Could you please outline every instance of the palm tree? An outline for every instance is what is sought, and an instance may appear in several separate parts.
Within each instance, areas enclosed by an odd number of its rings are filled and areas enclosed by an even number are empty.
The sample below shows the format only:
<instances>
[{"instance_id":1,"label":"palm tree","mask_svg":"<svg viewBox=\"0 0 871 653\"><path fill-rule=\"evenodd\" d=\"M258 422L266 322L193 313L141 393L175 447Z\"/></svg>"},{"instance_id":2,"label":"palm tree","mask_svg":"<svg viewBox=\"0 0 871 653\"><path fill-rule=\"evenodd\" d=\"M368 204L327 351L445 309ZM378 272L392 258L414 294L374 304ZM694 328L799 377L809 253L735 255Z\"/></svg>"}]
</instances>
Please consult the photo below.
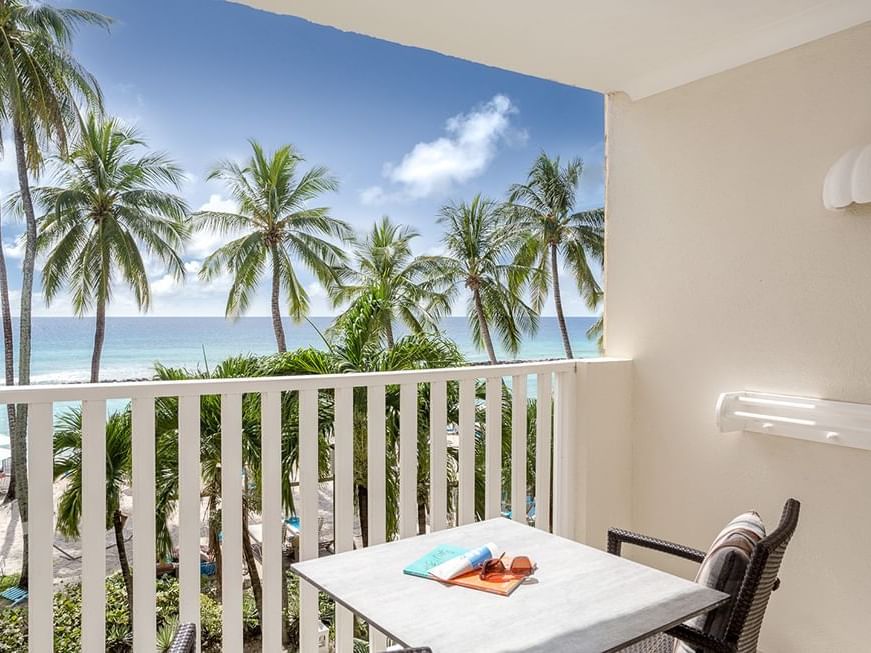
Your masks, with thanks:
<instances>
[{"instance_id":1,"label":"palm tree","mask_svg":"<svg viewBox=\"0 0 871 653\"><path fill-rule=\"evenodd\" d=\"M5 383L8 387L14 385L14 351L13 330L8 283L8 277L4 251L2 245L2 233L0 233L0 319L2 319ZM6 404L8 434L13 434L15 419L15 404ZM10 488L4 503L11 501L14 497L14 488Z\"/></svg>"},{"instance_id":2,"label":"palm tree","mask_svg":"<svg viewBox=\"0 0 871 653\"><path fill-rule=\"evenodd\" d=\"M26 224L20 300L18 382L23 385L30 383L32 294L35 267L37 227L27 174L39 172L42 160L42 145L51 141L62 153L66 148L68 133L76 127L78 100L98 108L103 102L96 81L71 55L72 38L78 27L88 24L107 27L110 19L93 12L69 8L56 8L28 0L1 0L0 5L0 105L0 122L11 126L15 150L20 197ZM14 486L23 528L22 571L18 582L21 587L27 587L28 529L26 434L27 422L27 405L17 406L11 437Z\"/></svg>"},{"instance_id":3,"label":"palm tree","mask_svg":"<svg viewBox=\"0 0 871 653\"><path fill-rule=\"evenodd\" d=\"M583 170L581 159L573 159L561 168L559 156L553 159L542 153L535 161L525 184L513 184L509 190L509 202L523 224L523 231L529 235L518 255L518 263L532 266L535 271L531 276L533 296L532 305L538 312L543 304L552 285L557 317L567 358L573 358L573 353L563 310L559 273L560 257L564 260L588 308L595 309L603 298L603 292L597 280L591 262L601 266L604 253L604 209L574 213L575 192Z\"/></svg>"},{"instance_id":4,"label":"palm tree","mask_svg":"<svg viewBox=\"0 0 871 653\"><path fill-rule=\"evenodd\" d=\"M81 133L68 157L58 160L58 186L37 188L34 193L47 212L41 221L38 248L48 254L42 274L46 302L50 303L64 286L69 285L74 310L79 317L95 307L96 320L90 382L98 382L105 331L106 308L111 299L114 281L120 280L132 290L138 307L145 312L151 306L151 292L143 252L160 260L178 281L184 277L184 265L179 252L188 235L186 202L163 188L167 186L179 189L183 178L181 170L162 153L137 153L145 144L135 130L116 121L90 114L82 124Z\"/></svg>"},{"instance_id":5,"label":"palm tree","mask_svg":"<svg viewBox=\"0 0 871 653\"><path fill-rule=\"evenodd\" d=\"M435 328L440 318L450 311L451 294L433 283L438 274L439 257L413 255L410 242L420 236L419 232L408 226L395 224L385 215L365 237L354 236L350 241L354 249L353 266L343 271L343 281L332 294L334 306L349 302L349 306L336 322L341 325L344 317L355 312L356 302L375 290L382 298L381 306L384 310L379 331L383 332L388 348L394 347L394 324L400 320L413 334Z\"/></svg>"},{"instance_id":6,"label":"palm tree","mask_svg":"<svg viewBox=\"0 0 871 653\"><path fill-rule=\"evenodd\" d=\"M133 607L132 577L126 550L123 532L126 516L121 510L120 500L123 489L130 486L132 470L132 447L130 413L128 409L110 414L106 424L106 507L107 529L113 529L122 573L126 587L128 611ZM64 412L56 420L54 442L54 480L65 480L67 484L58 504L56 522L58 531L64 536L78 538L81 521L83 499L82 436L82 412L78 407Z\"/></svg>"},{"instance_id":7,"label":"palm tree","mask_svg":"<svg viewBox=\"0 0 871 653\"><path fill-rule=\"evenodd\" d=\"M522 298L530 269L513 260L520 244L520 233L503 206L478 194L470 203L451 204L442 208L439 222L447 229L443 240L447 255L440 260L441 275L439 281L455 289L461 284L469 291L467 312L474 341L485 348L491 363L497 362L490 329L495 329L507 351L514 355L518 352L523 335L536 333L538 325L538 315Z\"/></svg>"},{"instance_id":8,"label":"palm tree","mask_svg":"<svg viewBox=\"0 0 871 653\"><path fill-rule=\"evenodd\" d=\"M308 204L326 192L338 190L338 183L324 167L317 166L299 175L298 168L303 159L290 145L284 145L268 156L259 143L251 140L252 156L243 168L232 160L219 163L208 177L225 183L239 207L238 213L206 211L195 214L197 226L240 236L221 247L205 259L199 276L210 281L226 270L234 276L226 305L226 317L235 318L245 313L267 265L271 270L271 307L273 327L279 352L287 351L280 311L280 298L282 290L287 296L289 314L297 321L307 315L309 304L308 294L298 275L292 259L299 259L325 286L338 282L338 271L346 259L341 247L326 240L325 236L348 238L350 230L346 223L330 216L326 207L311 208Z\"/></svg>"},{"instance_id":9,"label":"palm tree","mask_svg":"<svg viewBox=\"0 0 871 653\"><path fill-rule=\"evenodd\" d=\"M334 374L451 367L463 364L464 360L455 343L436 334L418 333L399 338L389 350L383 347L377 333L385 309L378 294L373 292L359 297L352 312L344 320L336 341L328 344L328 351L309 348L278 355L265 363L269 373L277 375ZM399 442L399 386L388 386L385 391L387 452L386 506L388 539L398 532ZM354 388L353 402L355 495L364 545L368 543L367 416L366 387ZM420 393L418 405L419 445L428 441L429 404L426 393ZM331 430L334 412L332 392L322 392L321 397L323 426ZM419 446L419 485L428 475L427 446ZM425 492L420 493L425 511Z\"/></svg>"}]
</instances>

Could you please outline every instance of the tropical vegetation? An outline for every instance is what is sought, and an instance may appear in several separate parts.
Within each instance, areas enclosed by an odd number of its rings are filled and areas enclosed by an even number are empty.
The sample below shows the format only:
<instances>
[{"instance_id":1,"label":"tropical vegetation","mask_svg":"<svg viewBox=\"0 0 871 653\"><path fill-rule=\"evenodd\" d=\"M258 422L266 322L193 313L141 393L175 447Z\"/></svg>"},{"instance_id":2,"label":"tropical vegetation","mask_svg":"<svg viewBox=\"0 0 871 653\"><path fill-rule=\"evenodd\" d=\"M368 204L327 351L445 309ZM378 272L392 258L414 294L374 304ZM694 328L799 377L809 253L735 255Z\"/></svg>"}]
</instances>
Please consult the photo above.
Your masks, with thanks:
<instances>
[{"instance_id":1,"label":"tropical vegetation","mask_svg":"<svg viewBox=\"0 0 871 653\"><path fill-rule=\"evenodd\" d=\"M588 309L595 310L603 299L603 291L596 277L596 270L602 265L604 254L604 209L574 212L576 191L584 166L580 159L572 159L563 167L559 157L552 158L542 152L534 163L525 183L512 185L509 191L509 203L518 220L524 240L515 262L530 269L532 307L536 313L540 311L548 294L551 289L566 356L572 359L573 353L563 308L560 281L561 262L567 267ZM601 335L601 326L596 322L589 335Z\"/></svg>"},{"instance_id":2,"label":"tropical vegetation","mask_svg":"<svg viewBox=\"0 0 871 653\"><path fill-rule=\"evenodd\" d=\"M115 120L91 113L82 123L77 140L67 156L57 158L57 185L35 188L33 193L44 210L36 247L47 256L42 271L45 301L49 305L67 285L74 313L81 316L95 310L95 330L90 381L99 382L100 361L105 338L106 310L112 296L114 284L119 281L130 288L140 310L147 310L152 302L145 257L156 258L176 281L184 278L184 264L180 253L189 232L186 201L164 188L180 189L183 177L182 170L163 153L137 153L146 144L134 129Z\"/></svg>"},{"instance_id":3,"label":"tropical vegetation","mask_svg":"<svg viewBox=\"0 0 871 653\"><path fill-rule=\"evenodd\" d=\"M467 290L467 313L474 342L485 349L491 363L497 363L497 358L491 333L495 329L506 351L516 354L525 335L534 335L538 327L538 315L525 299L524 294L531 270L516 258L522 242L522 237L505 205L477 194L470 202L455 203L443 207L439 221L444 229L443 243L446 251L440 266L438 281L457 291L461 289Z\"/></svg>"},{"instance_id":4,"label":"tropical vegetation","mask_svg":"<svg viewBox=\"0 0 871 653\"><path fill-rule=\"evenodd\" d=\"M349 242L353 251L352 261L342 272L341 280L331 292L334 308L348 306L335 322L340 325L354 313L358 304L377 295L382 312L375 326L376 331L383 334L386 346L390 348L394 347L396 326L400 323L414 334L436 330L440 319L451 312L452 289L438 282L444 260L437 256L413 255L412 242L421 235L417 230L407 225L397 224L385 215L365 236L353 234Z\"/></svg>"},{"instance_id":5,"label":"tropical vegetation","mask_svg":"<svg viewBox=\"0 0 871 653\"><path fill-rule=\"evenodd\" d=\"M339 270L345 261L344 250L327 237L347 238L352 231L346 223L332 216L327 207L310 207L309 203L327 192L337 190L338 182L323 166L316 166L303 172L298 169L304 158L291 146L286 144L268 155L259 143L251 140L252 155L244 166L229 160L220 163L209 173L209 179L222 181L238 205L238 212L201 211L193 215L194 226L237 236L234 240L222 246L204 260L200 275L207 282L227 270L233 277L226 305L226 317L235 318L245 313L263 274L268 270L271 280L271 314L278 352L286 351L286 339L281 318L281 293L286 294L288 315L299 322L308 312L309 302L308 294L299 277L295 261L300 262L325 285L337 283Z\"/></svg>"}]
</instances>

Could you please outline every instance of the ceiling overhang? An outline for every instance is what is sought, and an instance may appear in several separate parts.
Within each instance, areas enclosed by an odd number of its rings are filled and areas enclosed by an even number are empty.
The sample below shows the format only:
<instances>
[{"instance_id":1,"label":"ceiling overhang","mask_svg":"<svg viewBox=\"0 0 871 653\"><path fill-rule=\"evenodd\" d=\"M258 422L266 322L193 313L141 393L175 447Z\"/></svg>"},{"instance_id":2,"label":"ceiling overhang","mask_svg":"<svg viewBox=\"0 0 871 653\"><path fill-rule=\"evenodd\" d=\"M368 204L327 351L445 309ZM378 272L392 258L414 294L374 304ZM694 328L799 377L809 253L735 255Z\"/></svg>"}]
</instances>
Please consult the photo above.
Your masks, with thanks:
<instances>
[{"instance_id":1,"label":"ceiling overhang","mask_svg":"<svg viewBox=\"0 0 871 653\"><path fill-rule=\"evenodd\" d=\"M871 0L585 0L435 0L232 0L271 12L292 15L317 23L547 79L602 92L623 91L637 100L759 59L871 20Z\"/></svg>"}]
</instances>

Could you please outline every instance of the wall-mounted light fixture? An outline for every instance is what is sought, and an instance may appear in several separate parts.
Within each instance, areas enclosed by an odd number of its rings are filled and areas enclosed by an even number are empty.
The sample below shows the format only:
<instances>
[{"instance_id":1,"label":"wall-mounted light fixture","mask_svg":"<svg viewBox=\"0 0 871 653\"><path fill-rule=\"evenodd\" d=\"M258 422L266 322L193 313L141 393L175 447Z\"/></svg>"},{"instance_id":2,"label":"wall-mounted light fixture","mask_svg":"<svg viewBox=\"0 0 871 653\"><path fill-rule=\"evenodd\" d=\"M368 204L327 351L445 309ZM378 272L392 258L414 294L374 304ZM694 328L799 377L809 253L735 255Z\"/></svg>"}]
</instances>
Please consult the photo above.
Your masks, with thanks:
<instances>
[{"instance_id":1,"label":"wall-mounted light fixture","mask_svg":"<svg viewBox=\"0 0 871 653\"><path fill-rule=\"evenodd\" d=\"M716 414L720 431L727 432L740 430L777 435L844 446L871 450L871 405L746 391L721 394L717 403Z\"/></svg>"},{"instance_id":2,"label":"wall-mounted light fixture","mask_svg":"<svg viewBox=\"0 0 871 653\"><path fill-rule=\"evenodd\" d=\"M823 201L825 208L832 210L844 208L854 203L871 203L871 144L851 149L843 155L831 166L824 180L823 193Z\"/></svg>"}]
</instances>

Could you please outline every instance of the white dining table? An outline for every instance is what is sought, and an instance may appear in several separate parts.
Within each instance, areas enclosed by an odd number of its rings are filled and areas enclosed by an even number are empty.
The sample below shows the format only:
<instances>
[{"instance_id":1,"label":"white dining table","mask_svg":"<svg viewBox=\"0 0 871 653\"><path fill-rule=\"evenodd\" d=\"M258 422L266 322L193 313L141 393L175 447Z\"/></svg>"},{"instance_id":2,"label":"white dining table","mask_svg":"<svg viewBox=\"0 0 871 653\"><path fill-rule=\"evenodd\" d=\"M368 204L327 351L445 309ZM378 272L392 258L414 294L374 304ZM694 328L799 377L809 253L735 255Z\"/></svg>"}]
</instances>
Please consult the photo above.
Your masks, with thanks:
<instances>
[{"instance_id":1,"label":"white dining table","mask_svg":"<svg viewBox=\"0 0 871 653\"><path fill-rule=\"evenodd\" d=\"M728 595L661 571L502 517L294 564L291 570L403 646L429 646L434 653L541 652L604 653L618 650L717 607L729 599ZM534 576L506 597L404 574L403 569L438 545L449 544L471 548L493 542L508 555L528 555L538 565Z\"/></svg>"}]
</instances>

